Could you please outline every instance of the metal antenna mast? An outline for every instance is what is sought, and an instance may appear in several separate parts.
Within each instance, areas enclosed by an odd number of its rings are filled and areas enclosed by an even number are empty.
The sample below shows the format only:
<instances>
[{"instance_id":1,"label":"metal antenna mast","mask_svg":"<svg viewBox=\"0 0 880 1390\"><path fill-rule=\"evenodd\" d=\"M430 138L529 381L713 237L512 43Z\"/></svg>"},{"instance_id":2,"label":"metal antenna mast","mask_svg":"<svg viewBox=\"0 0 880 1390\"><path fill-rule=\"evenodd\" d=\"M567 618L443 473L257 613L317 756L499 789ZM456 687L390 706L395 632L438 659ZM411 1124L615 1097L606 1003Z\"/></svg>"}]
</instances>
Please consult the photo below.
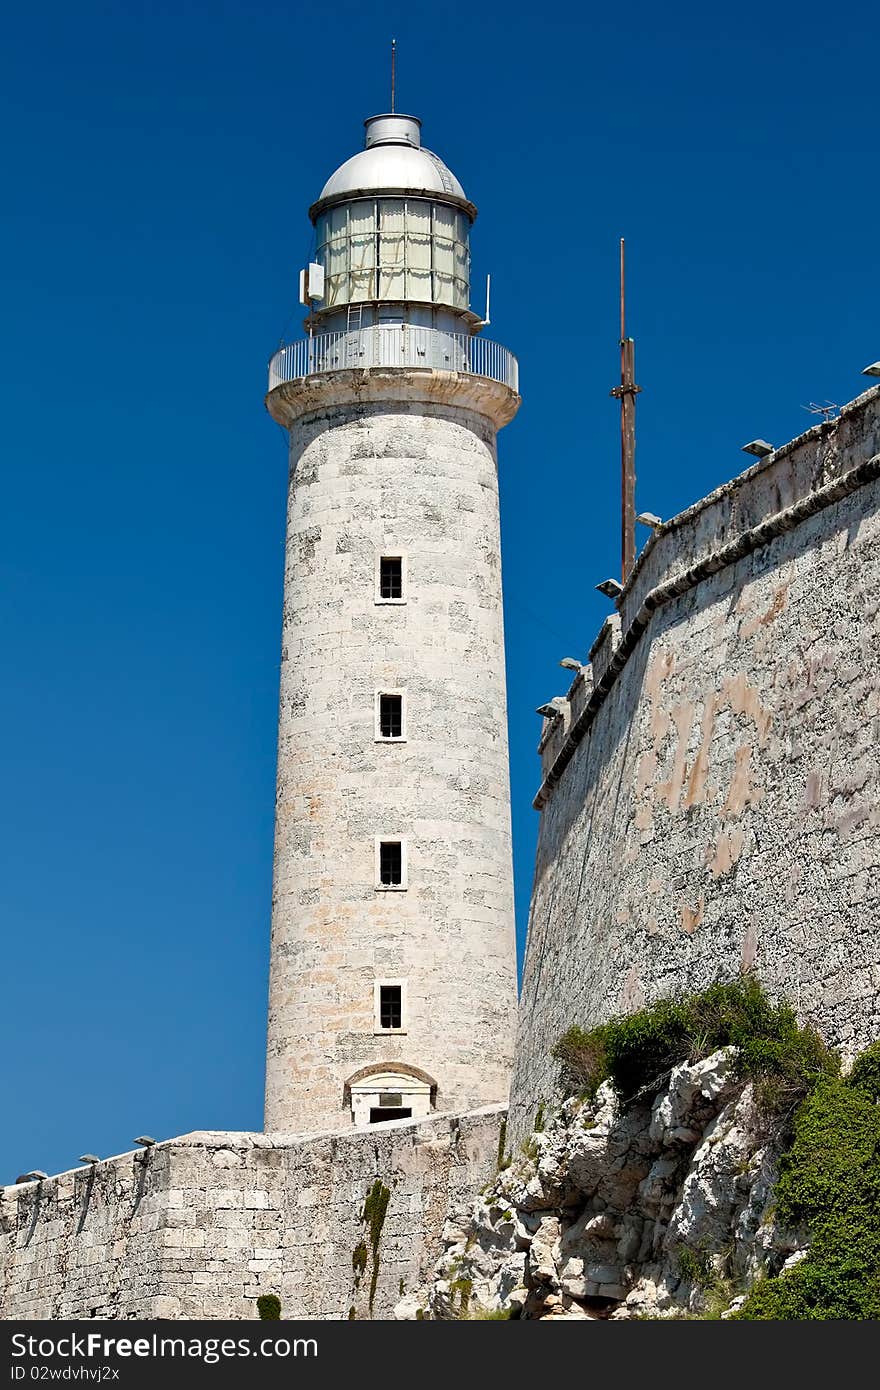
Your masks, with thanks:
<instances>
[{"instance_id":1,"label":"metal antenna mast","mask_svg":"<svg viewBox=\"0 0 880 1390\"><path fill-rule=\"evenodd\" d=\"M390 109L391 113L395 113L395 92L396 60L396 39L392 38L391 45L391 102Z\"/></svg>"},{"instance_id":2,"label":"metal antenna mast","mask_svg":"<svg viewBox=\"0 0 880 1390\"><path fill-rule=\"evenodd\" d=\"M622 515L621 541L622 557L622 581L624 585L635 561L635 397L642 389L635 384L634 367L634 339L626 337L625 308L625 240L620 238L620 335L621 383L609 393L620 400L621 412L621 493Z\"/></svg>"}]
</instances>

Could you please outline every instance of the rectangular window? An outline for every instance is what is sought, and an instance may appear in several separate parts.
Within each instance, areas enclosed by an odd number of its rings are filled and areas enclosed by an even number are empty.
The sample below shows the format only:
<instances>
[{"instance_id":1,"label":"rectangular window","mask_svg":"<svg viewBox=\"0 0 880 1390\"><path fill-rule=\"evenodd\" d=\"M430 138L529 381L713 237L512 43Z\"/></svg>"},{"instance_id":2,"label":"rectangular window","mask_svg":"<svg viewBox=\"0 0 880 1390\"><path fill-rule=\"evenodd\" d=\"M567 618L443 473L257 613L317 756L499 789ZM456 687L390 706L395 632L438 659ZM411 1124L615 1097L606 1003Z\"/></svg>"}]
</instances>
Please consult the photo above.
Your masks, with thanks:
<instances>
[{"instance_id":1,"label":"rectangular window","mask_svg":"<svg viewBox=\"0 0 880 1390\"><path fill-rule=\"evenodd\" d=\"M380 693L378 697L378 738L385 740L403 740L404 735L403 714L403 696L399 693Z\"/></svg>"},{"instance_id":2,"label":"rectangular window","mask_svg":"<svg viewBox=\"0 0 880 1390\"><path fill-rule=\"evenodd\" d=\"M381 1029L402 1029L402 993L400 985L380 985L379 1012ZM401 1097L388 1102L401 1105ZM386 1097L382 1096L380 1100L384 1105Z\"/></svg>"},{"instance_id":3,"label":"rectangular window","mask_svg":"<svg viewBox=\"0 0 880 1390\"><path fill-rule=\"evenodd\" d=\"M379 841L379 882L384 887L403 887L403 846L401 841L392 841Z\"/></svg>"},{"instance_id":4,"label":"rectangular window","mask_svg":"<svg viewBox=\"0 0 880 1390\"><path fill-rule=\"evenodd\" d=\"M381 556L379 566L379 598L387 600L403 600L403 560L401 556Z\"/></svg>"}]
</instances>

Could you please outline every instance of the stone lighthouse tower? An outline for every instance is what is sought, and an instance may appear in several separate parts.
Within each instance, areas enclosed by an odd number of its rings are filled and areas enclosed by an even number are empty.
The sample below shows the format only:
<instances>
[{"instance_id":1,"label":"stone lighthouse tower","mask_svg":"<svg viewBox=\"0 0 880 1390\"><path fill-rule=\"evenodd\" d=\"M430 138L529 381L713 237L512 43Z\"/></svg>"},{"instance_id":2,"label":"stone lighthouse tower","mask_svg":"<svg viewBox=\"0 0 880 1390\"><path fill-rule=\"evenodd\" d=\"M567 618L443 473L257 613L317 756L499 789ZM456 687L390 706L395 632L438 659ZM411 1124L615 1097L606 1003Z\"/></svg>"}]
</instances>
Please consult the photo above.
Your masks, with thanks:
<instances>
[{"instance_id":1,"label":"stone lighthouse tower","mask_svg":"<svg viewBox=\"0 0 880 1390\"><path fill-rule=\"evenodd\" d=\"M506 1100L512 1057L516 990L496 436L519 408L516 360L479 334L483 323L469 308L469 235L477 211L443 161L421 145L419 120L392 113L367 119L365 147L334 172L310 210L317 246L306 282L308 336L281 349L271 360L267 409L289 433L290 460L281 677L265 1128L287 1132L368 1124Z\"/></svg>"}]
</instances>

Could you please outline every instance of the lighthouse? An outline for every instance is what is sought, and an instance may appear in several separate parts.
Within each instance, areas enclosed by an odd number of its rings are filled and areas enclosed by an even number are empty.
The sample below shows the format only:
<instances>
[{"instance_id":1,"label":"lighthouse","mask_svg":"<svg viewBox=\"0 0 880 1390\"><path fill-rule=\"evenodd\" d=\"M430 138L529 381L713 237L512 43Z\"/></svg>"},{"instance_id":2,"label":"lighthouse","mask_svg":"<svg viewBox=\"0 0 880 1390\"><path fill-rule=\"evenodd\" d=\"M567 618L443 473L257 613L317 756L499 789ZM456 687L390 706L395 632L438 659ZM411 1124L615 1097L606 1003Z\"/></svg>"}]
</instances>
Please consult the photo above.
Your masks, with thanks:
<instances>
[{"instance_id":1,"label":"lighthouse","mask_svg":"<svg viewBox=\"0 0 880 1390\"><path fill-rule=\"evenodd\" d=\"M419 119L386 113L366 120L365 147L333 172L310 211L316 250L300 281L307 312L302 339L282 347L270 361L267 410L289 435L289 480L281 662L265 1124L272 1131L343 1129L506 1101L513 1053L516 985L496 436L520 405L516 358L482 334L486 322L470 309L470 234L477 210L443 160L422 145Z\"/></svg>"}]
</instances>

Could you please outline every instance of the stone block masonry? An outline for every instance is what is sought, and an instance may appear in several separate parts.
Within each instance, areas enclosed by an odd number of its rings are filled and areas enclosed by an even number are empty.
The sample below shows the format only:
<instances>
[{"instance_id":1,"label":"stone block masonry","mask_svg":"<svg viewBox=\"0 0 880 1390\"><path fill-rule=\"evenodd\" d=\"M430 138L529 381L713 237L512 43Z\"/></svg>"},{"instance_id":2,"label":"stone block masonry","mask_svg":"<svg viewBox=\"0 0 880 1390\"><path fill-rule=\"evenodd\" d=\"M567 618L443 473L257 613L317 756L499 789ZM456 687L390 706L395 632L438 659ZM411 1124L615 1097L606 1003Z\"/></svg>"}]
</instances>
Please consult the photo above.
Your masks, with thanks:
<instances>
[{"instance_id":1,"label":"stone block masonry","mask_svg":"<svg viewBox=\"0 0 880 1390\"><path fill-rule=\"evenodd\" d=\"M256 1297L271 1292L281 1297L283 1318L385 1318L403 1294L425 1283L438 1256L447 1213L464 1212L495 1171L503 1106L459 1115L441 1115L420 1123L401 1121L367 1131L307 1136L213 1132L195 1133L159 1144L144 1154L126 1154L42 1181L0 1189L0 1316L5 1319L256 1318Z\"/></svg>"},{"instance_id":2,"label":"stone block masonry","mask_svg":"<svg viewBox=\"0 0 880 1390\"><path fill-rule=\"evenodd\" d=\"M647 545L614 614L591 651L591 665L573 683L563 712L545 725L542 741L541 825L523 985L511 1115L512 1136L525 1132L539 1098L553 1093L557 1069L551 1054L556 1039L573 1023L588 1025L679 990L698 990L715 978L754 967L771 993L785 997L834 1044L855 1052L880 1033L880 629L880 392L876 388L662 527Z\"/></svg>"}]
</instances>

